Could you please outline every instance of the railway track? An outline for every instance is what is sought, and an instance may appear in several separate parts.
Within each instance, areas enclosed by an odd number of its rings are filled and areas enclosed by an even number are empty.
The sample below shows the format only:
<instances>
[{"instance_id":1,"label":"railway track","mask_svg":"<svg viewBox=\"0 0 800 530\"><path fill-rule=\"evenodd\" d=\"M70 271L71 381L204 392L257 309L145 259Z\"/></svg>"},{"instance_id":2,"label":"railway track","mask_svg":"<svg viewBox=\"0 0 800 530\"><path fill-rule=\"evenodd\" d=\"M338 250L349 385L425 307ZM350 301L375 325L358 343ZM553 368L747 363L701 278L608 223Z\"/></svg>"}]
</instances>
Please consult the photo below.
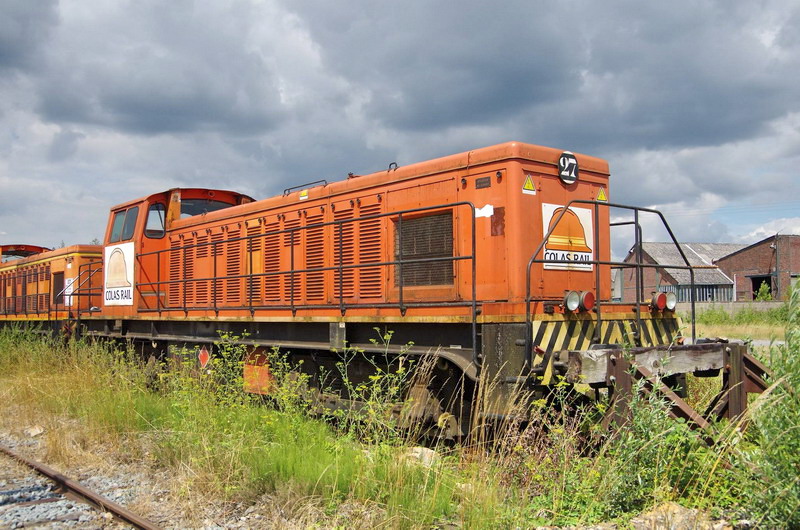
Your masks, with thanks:
<instances>
[{"instance_id":1,"label":"railway track","mask_svg":"<svg viewBox=\"0 0 800 530\"><path fill-rule=\"evenodd\" d=\"M66 526L107 528L117 522L120 527L131 527L149 530L159 527L140 516L96 493L77 482L40 463L28 459L1 445L0 452L9 465L3 465L0 474L0 528L58 528Z\"/></svg>"}]
</instances>

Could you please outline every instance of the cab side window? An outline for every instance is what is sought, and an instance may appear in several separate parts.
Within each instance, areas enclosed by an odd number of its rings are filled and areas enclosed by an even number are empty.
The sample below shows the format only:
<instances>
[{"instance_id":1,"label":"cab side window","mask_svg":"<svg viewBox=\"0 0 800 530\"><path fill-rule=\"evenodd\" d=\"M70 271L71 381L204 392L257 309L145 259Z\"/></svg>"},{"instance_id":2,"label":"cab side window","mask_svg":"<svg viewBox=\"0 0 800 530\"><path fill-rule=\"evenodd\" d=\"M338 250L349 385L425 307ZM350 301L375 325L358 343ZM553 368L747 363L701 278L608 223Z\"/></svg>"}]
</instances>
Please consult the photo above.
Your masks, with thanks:
<instances>
[{"instance_id":1,"label":"cab side window","mask_svg":"<svg viewBox=\"0 0 800 530\"><path fill-rule=\"evenodd\" d=\"M148 215L145 228L145 235L149 238L160 238L164 236L165 232L165 205L161 203L156 203L151 205L148 211Z\"/></svg>"},{"instance_id":2,"label":"cab side window","mask_svg":"<svg viewBox=\"0 0 800 530\"><path fill-rule=\"evenodd\" d=\"M109 243L112 243L120 241L122 232L123 224L124 225L126 210L116 212L114 216L111 234L109 239Z\"/></svg>"},{"instance_id":3,"label":"cab side window","mask_svg":"<svg viewBox=\"0 0 800 530\"><path fill-rule=\"evenodd\" d=\"M132 239L137 221L139 207L137 205L126 210L118 211L114 215L111 234L108 242L111 243Z\"/></svg>"},{"instance_id":4,"label":"cab side window","mask_svg":"<svg viewBox=\"0 0 800 530\"><path fill-rule=\"evenodd\" d=\"M126 216L122 234L122 239L125 240L131 239L133 236L138 215L139 207L135 206L127 210Z\"/></svg>"}]
</instances>

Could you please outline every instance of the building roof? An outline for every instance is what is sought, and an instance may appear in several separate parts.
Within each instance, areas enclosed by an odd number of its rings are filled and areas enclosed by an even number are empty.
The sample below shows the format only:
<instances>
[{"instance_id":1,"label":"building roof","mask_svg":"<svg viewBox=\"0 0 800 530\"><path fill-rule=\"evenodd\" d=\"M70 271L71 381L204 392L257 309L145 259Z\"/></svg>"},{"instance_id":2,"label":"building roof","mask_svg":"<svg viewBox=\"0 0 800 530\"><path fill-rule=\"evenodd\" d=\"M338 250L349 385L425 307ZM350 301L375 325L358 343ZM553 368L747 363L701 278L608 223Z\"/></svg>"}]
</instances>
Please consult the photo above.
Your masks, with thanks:
<instances>
[{"instance_id":1,"label":"building roof","mask_svg":"<svg viewBox=\"0 0 800 530\"><path fill-rule=\"evenodd\" d=\"M714 265L714 261L743 248L747 245L727 243L681 243L680 247L692 267L697 267L694 272L695 285L732 285L732 280ZM657 264L668 265L686 265L674 243L650 242L643 242L642 247L643 252L650 256ZM690 284L690 274L688 270L682 269L667 269L666 272L676 280L678 284L685 285ZM632 248L625 261L629 261L634 257Z\"/></svg>"},{"instance_id":2,"label":"building roof","mask_svg":"<svg viewBox=\"0 0 800 530\"><path fill-rule=\"evenodd\" d=\"M738 249L730 253L715 259L715 261L737 254L740 252L746 251L763 244L769 241L773 241L777 239L781 240L786 239L795 239L800 238L800 235L794 234L775 234L767 237L752 244L748 245L743 245Z\"/></svg>"}]
</instances>

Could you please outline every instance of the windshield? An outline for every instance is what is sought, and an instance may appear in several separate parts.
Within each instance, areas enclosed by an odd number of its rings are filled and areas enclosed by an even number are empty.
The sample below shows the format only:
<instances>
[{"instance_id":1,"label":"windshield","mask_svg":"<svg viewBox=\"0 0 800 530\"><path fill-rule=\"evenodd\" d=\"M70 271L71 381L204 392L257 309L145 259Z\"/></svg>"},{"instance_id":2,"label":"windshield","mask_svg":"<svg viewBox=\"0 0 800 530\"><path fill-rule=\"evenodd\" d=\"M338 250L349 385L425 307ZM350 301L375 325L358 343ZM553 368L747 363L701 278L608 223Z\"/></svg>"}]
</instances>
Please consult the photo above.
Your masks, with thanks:
<instances>
[{"instance_id":1,"label":"windshield","mask_svg":"<svg viewBox=\"0 0 800 530\"><path fill-rule=\"evenodd\" d=\"M181 219L193 216L216 211L233 206L234 205L225 202L206 199L181 199Z\"/></svg>"}]
</instances>

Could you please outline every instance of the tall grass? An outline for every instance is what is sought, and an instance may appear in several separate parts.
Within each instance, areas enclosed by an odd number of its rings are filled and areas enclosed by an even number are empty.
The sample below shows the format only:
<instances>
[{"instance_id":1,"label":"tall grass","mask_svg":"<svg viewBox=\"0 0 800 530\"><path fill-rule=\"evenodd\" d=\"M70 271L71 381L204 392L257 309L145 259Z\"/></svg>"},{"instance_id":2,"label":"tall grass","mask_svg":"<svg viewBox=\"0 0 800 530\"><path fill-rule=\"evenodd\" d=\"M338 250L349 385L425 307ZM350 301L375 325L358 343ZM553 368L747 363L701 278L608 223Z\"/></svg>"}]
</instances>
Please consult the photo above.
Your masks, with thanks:
<instances>
[{"instance_id":1,"label":"tall grass","mask_svg":"<svg viewBox=\"0 0 800 530\"><path fill-rule=\"evenodd\" d=\"M631 419L624 428L609 432L598 424L607 402L589 403L562 381L552 395L526 408L527 422L508 421L481 432L481 403L477 404L476 430L466 446L436 446L439 457L426 465L406 456L415 432L391 413L402 390L414 377L396 365L349 389L367 405L331 414L333 422L320 421L317 407L308 400L308 382L279 351L269 356L276 387L268 400L242 392L242 360L247 352L233 337L221 337L207 370L198 369L194 350L173 350L164 364L145 363L133 350L108 345L58 341L13 328L0 331L0 391L5 407L18 407L34 419L44 416L76 418L100 439L122 441L133 454L145 453L136 446L144 440L161 465L189 471L181 489L187 497L198 491L219 499L252 500L265 493L289 492L299 499L321 499L335 514L337 505L359 503L372 512L370 520L391 528L423 528L456 524L472 529L587 524L611 520L624 521L664 500L696 507L714 507L759 518L764 526L799 527L800 407L797 391L800 379L800 302L794 294L786 346L772 353L776 384L752 411L749 431L744 433L726 422L716 426L715 445L709 447L685 424L669 419L665 405L658 397L637 395L631 404ZM521 411L508 408L508 417L516 419Z\"/></svg>"},{"instance_id":2,"label":"tall grass","mask_svg":"<svg viewBox=\"0 0 800 530\"><path fill-rule=\"evenodd\" d=\"M712 325L761 325L784 326L789 322L790 312L788 303L781 306L764 310L755 309L751 307L743 308L732 314L720 307L713 307L697 314L696 321L699 324Z\"/></svg>"},{"instance_id":3,"label":"tall grass","mask_svg":"<svg viewBox=\"0 0 800 530\"><path fill-rule=\"evenodd\" d=\"M752 417L757 428L758 444L749 459L756 467L755 506L764 527L800 528L800 289L795 285L790 294L785 344L771 348L769 360L772 371L771 385L768 395L753 412Z\"/></svg>"}]
</instances>

